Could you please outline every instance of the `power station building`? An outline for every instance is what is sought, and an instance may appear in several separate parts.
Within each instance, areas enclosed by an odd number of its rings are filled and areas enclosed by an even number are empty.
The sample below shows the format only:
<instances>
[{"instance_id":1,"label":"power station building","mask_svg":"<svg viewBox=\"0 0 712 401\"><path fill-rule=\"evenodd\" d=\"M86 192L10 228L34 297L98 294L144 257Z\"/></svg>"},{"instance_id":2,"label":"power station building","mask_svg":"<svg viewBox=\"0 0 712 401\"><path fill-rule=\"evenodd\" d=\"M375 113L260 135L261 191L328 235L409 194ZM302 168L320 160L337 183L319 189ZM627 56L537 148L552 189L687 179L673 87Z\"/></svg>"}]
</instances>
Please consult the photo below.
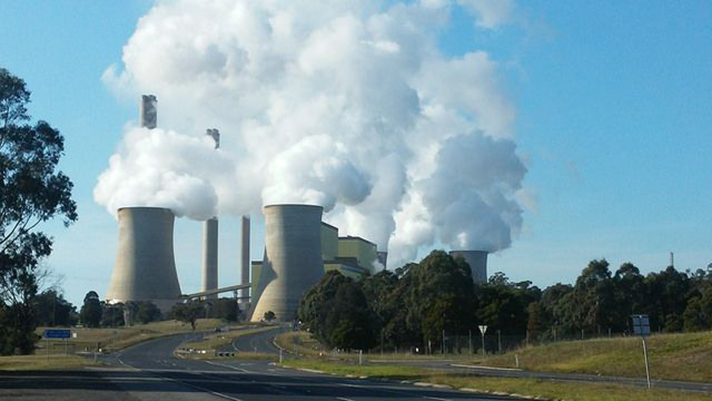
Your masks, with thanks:
<instances>
[{"instance_id":1,"label":"power station building","mask_svg":"<svg viewBox=\"0 0 712 401\"><path fill-rule=\"evenodd\" d=\"M263 207L265 230L265 247L262 261L250 261L250 217L243 216L241 222L241 284L218 289L218 216L203 222L202 271L201 293L182 295L176 269L173 245L174 214L169 209L157 207L124 207L117 210L119 230L117 256L107 294L108 301L112 303L132 301L151 301L165 313L180 300L197 298L210 299L222 292L238 291L243 310L250 309L251 321L260 321L268 310L274 313L278 321L290 321L294 319L304 293L321 279L325 272L337 271L346 276L357 280L375 273L386 265L388 252L378 250L376 244L358 236L339 236L339 228L322 221L324 209L320 206L297 204L276 204ZM449 252L454 257L463 259L470 265L474 283L487 282L487 251L459 250ZM155 96L145 95L141 98L139 119L140 127L152 129L157 126L157 102ZM218 129L210 129L205 133L215 139L215 149L219 148L220 136Z\"/></svg>"}]
</instances>

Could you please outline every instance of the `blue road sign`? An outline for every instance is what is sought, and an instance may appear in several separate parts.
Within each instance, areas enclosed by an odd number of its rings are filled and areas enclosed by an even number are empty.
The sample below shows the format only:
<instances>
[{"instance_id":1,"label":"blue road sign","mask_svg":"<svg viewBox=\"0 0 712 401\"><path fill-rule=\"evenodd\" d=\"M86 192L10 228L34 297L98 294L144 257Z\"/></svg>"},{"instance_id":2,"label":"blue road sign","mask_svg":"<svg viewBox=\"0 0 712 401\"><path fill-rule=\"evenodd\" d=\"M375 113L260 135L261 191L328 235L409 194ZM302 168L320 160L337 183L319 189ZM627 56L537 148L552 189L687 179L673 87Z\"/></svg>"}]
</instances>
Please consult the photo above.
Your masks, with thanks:
<instances>
[{"instance_id":1,"label":"blue road sign","mask_svg":"<svg viewBox=\"0 0 712 401\"><path fill-rule=\"evenodd\" d=\"M650 336L650 328L649 319L648 315L632 315L634 334L642 336Z\"/></svg>"},{"instance_id":2,"label":"blue road sign","mask_svg":"<svg viewBox=\"0 0 712 401\"><path fill-rule=\"evenodd\" d=\"M71 330L65 329L52 329L50 330L45 330L43 334L44 338L53 339L67 339L71 338Z\"/></svg>"}]
</instances>

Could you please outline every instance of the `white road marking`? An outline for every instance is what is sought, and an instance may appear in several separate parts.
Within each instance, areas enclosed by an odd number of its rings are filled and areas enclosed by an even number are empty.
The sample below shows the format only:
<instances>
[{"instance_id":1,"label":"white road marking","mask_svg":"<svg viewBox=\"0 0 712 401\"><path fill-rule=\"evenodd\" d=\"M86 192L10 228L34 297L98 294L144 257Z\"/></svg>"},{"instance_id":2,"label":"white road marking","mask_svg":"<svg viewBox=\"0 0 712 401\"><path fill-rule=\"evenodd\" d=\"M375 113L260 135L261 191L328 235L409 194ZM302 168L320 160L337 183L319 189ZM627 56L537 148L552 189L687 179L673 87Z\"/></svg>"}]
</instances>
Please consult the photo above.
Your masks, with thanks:
<instances>
[{"instance_id":1,"label":"white road marking","mask_svg":"<svg viewBox=\"0 0 712 401\"><path fill-rule=\"evenodd\" d=\"M215 362L207 361L205 361L206 363L211 364L217 366L225 367L231 369L239 371L246 373L255 373L245 369L233 366Z\"/></svg>"},{"instance_id":2,"label":"white road marking","mask_svg":"<svg viewBox=\"0 0 712 401\"><path fill-rule=\"evenodd\" d=\"M348 398L342 397L336 397L337 400L346 401L355 401L353 400Z\"/></svg>"},{"instance_id":3,"label":"white road marking","mask_svg":"<svg viewBox=\"0 0 712 401\"><path fill-rule=\"evenodd\" d=\"M427 396L422 397L425 399L427 399L439 401L453 401L448 399L443 398L433 397Z\"/></svg>"}]
</instances>

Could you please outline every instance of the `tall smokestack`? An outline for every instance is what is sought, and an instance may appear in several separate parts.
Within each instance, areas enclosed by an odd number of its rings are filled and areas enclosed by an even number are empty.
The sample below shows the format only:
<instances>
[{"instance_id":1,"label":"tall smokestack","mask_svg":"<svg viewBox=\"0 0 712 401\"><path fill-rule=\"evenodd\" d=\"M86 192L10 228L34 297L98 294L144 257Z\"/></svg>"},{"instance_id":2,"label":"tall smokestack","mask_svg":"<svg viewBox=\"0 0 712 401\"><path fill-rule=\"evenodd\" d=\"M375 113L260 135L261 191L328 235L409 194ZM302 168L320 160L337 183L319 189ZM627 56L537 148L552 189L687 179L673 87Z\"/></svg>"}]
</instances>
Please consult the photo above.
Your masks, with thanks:
<instances>
[{"instance_id":1,"label":"tall smokestack","mask_svg":"<svg viewBox=\"0 0 712 401\"><path fill-rule=\"evenodd\" d=\"M174 214L168 209L149 207L127 207L118 209L119 237L116 261L107 293L107 298L111 303L133 301L150 301L166 312L179 300L181 292L174 261L173 240Z\"/></svg>"},{"instance_id":2,"label":"tall smokestack","mask_svg":"<svg viewBox=\"0 0 712 401\"><path fill-rule=\"evenodd\" d=\"M204 222L203 239L203 253L202 276L202 291L218 289L218 220L216 216ZM218 129L206 129L206 135L212 137L215 142L215 148L218 149L220 142L220 134ZM213 295L206 298L216 298L218 295Z\"/></svg>"},{"instance_id":3,"label":"tall smokestack","mask_svg":"<svg viewBox=\"0 0 712 401\"><path fill-rule=\"evenodd\" d=\"M141 101L139 107L139 126L144 127L149 129L153 129L157 127L157 98L153 95L142 95Z\"/></svg>"},{"instance_id":4,"label":"tall smokestack","mask_svg":"<svg viewBox=\"0 0 712 401\"><path fill-rule=\"evenodd\" d=\"M465 260L470 267L473 281L478 284L486 284L488 279L487 272L487 260L488 252L484 251L462 250L464 251L451 251L450 254L453 258L461 258Z\"/></svg>"},{"instance_id":5,"label":"tall smokestack","mask_svg":"<svg viewBox=\"0 0 712 401\"><path fill-rule=\"evenodd\" d=\"M670 259L669 266L673 267L674 269L674 254L671 250L670 255Z\"/></svg>"},{"instance_id":6,"label":"tall smokestack","mask_svg":"<svg viewBox=\"0 0 712 401\"><path fill-rule=\"evenodd\" d=\"M266 205L262 210L265 217L265 255L259 276L254 302L252 321L260 321L266 312L271 311L275 314L278 321L289 322L294 321L303 293L318 282L324 273L321 251L321 221L323 209L321 206L302 205L282 205Z\"/></svg>"},{"instance_id":7,"label":"tall smokestack","mask_svg":"<svg viewBox=\"0 0 712 401\"><path fill-rule=\"evenodd\" d=\"M241 284L246 284L250 282L250 227L251 221L249 216L242 216L241 221ZM240 298L242 298L242 302L246 303L249 295L249 289L242 289L240 292Z\"/></svg>"}]
</instances>

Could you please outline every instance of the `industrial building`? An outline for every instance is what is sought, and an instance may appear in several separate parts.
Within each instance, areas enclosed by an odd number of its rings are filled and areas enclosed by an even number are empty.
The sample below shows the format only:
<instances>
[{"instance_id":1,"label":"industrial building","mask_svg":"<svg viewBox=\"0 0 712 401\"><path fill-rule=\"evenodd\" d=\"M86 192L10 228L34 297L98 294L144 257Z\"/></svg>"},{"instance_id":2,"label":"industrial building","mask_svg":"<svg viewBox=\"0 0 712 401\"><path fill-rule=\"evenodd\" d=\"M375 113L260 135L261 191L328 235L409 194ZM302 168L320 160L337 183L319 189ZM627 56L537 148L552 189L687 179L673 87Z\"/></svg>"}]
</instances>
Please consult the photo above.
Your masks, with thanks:
<instances>
[{"instance_id":1,"label":"industrial building","mask_svg":"<svg viewBox=\"0 0 712 401\"><path fill-rule=\"evenodd\" d=\"M126 207L118 209L119 236L116 260L106 298L112 303L132 301L151 301L165 313L176 303L182 300L213 298L224 292L234 292L241 303L241 310L249 311L252 321L260 321L266 312L273 311L278 321L290 321L294 319L304 293L321 279L325 272L337 270L345 276L358 280L386 267L387 252L378 250L376 244L358 236L339 236L339 228L322 221L323 210L321 206L298 204L276 204L263 207L265 230L265 247L262 261L250 261L250 217L243 216L241 222L241 284L218 288L218 217L213 217L203 223L202 280L200 293L182 295L176 270L173 247L174 214L169 209L156 207ZM459 250L450 252L453 257L464 259L470 265L474 283L487 283L487 252L475 250ZM157 126L157 99L150 94L141 97L139 121L141 127L152 129ZM220 145L220 132L216 129L208 129L206 134L214 139L216 150Z\"/></svg>"}]
</instances>

